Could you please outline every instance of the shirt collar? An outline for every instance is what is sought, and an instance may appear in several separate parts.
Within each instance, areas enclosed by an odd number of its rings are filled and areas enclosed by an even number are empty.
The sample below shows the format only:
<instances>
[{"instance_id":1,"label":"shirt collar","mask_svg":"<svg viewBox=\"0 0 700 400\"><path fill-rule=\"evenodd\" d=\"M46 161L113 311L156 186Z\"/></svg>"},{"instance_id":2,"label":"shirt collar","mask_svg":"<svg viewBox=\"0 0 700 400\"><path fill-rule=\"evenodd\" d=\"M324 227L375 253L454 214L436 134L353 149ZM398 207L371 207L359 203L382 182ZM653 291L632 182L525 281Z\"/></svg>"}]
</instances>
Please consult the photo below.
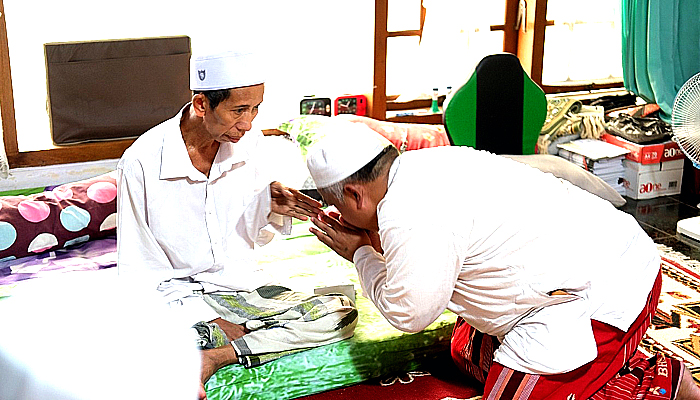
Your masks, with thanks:
<instances>
[{"instance_id":1,"label":"shirt collar","mask_svg":"<svg viewBox=\"0 0 700 400\"><path fill-rule=\"evenodd\" d=\"M209 174L211 180L218 178L226 172L230 171L235 165L248 162L251 158L255 149L258 145L260 139L263 135L261 131L253 129L245 133L243 137L236 143L225 142L221 143Z\"/></svg>"},{"instance_id":2,"label":"shirt collar","mask_svg":"<svg viewBox=\"0 0 700 400\"><path fill-rule=\"evenodd\" d=\"M188 154L180 128L180 123L183 113L187 111L192 103L187 103L176 116L165 122L162 148L160 172L159 179L164 179L181 178L186 177L192 180L197 181L206 180L206 176L199 171L193 166Z\"/></svg>"},{"instance_id":3,"label":"shirt collar","mask_svg":"<svg viewBox=\"0 0 700 400\"><path fill-rule=\"evenodd\" d=\"M393 162L388 173L388 177L387 188L391 187L392 184L399 167L400 163L400 158L402 157L398 156Z\"/></svg>"},{"instance_id":4,"label":"shirt collar","mask_svg":"<svg viewBox=\"0 0 700 400\"><path fill-rule=\"evenodd\" d=\"M180 128L180 122L182 114L187 111L191 103L187 103L177 115L163 124L167 124L163 138L163 146L159 179L188 178L194 181L206 181L207 177L193 166L186 148ZM214 180L232 169L234 165L248 161L252 155L262 135L260 130L249 130L236 144L227 142L221 143L216 155L209 174L209 179Z\"/></svg>"}]
</instances>

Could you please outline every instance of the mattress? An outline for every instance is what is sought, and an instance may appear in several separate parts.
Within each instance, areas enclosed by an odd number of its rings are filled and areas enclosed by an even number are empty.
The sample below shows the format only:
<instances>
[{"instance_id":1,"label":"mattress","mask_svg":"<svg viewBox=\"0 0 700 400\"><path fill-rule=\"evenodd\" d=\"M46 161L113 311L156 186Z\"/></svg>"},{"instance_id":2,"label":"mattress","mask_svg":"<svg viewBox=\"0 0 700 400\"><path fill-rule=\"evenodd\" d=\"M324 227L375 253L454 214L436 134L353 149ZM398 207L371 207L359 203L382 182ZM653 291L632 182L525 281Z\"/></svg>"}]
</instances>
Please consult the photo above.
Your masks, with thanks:
<instances>
[{"instance_id":1,"label":"mattress","mask_svg":"<svg viewBox=\"0 0 700 400\"><path fill-rule=\"evenodd\" d=\"M116 266L116 236L90 241L78 246L51 251L10 260L0 261L0 298L9 296L14 288L24 281L41 278L46 278L65 273L96 271L104 270L116 274L116 267L113 272L111 269Z\"/></svg>"},{"instance_id":2,"label":"mattress","mask_svg":"<svg viewBox=\"0 0 700 400\"><path fill-rule=\"evenodd\" d=\"M389 325L372 303L362 295L354 266L330 250L307 231L311 223L301 222L294 224L292 236L277 236L271 243L257 249L259 262L271 271L279 283L298 291L313 292L313 288L343 284L353 284L357 292L356 303L359 313L359 319L353 338L298 353L252 368L233 365L222 368L206 384L208 398L212 400L225 399L290 399L351 385L388 374L417 369L425 361L448 349L455 316L447 311L422 332L411 334L401 332ZM27 281L65 273L116 273L116 238L109 237L88 242L76 247L0 262L0 297L11 296L13 289Z\"/></svg>"}]
</instances>

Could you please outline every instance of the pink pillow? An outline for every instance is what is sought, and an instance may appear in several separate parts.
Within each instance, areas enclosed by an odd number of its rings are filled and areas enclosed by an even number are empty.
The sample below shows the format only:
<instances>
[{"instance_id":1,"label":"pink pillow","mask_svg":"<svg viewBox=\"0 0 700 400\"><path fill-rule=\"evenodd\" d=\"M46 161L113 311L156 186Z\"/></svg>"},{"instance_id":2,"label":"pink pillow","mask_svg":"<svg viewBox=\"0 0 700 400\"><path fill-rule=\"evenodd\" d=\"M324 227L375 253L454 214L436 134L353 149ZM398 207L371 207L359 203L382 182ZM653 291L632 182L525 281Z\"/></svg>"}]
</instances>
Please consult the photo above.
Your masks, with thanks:
<instances>
[{"instance_id":1,"label":"pink pillow","mask_svg":"<svg viewBox=\"0 0 700 400\"><path fill-rule=\"evenodd\" d=\"M7 260L66 247L109 235L115 233L116 223L116 186L115 171L107 174L81 181L64 184L43 192L28 196L0 196L0 260Z\"/></svg>"},{"instance_id":2,"label":"pink pillow","mask_svg":"<svg viewBox=\"0 0 700 400\"><path fill-rule=\"evenodd\" d=\"M381 134L394 144L401 151L414 150L427 147L446 146L451 145L445 131L444 126L440 125L386 122L367 117L351 115L343 115L342 118L355 122L362 122L375 131Z\"/></svg>"}]
</instances>

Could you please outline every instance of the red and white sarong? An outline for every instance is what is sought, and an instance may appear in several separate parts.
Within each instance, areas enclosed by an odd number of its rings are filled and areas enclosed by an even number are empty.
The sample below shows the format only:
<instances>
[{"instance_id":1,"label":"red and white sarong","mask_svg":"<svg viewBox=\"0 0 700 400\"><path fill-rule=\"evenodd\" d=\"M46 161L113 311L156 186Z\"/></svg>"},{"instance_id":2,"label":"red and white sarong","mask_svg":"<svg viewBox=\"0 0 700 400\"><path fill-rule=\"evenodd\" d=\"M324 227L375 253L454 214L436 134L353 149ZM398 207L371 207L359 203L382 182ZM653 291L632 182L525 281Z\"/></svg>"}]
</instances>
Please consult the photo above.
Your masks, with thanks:
<instances>
[{"instance_id":1,"label":"red and white sarong","mask_svg":"<svg viewBox=\"0 0 700 400\"><path fill-rule=\"evenodd\" d=\"M459 317L453 331L451 348L453 360L462 371L485 384L483 400L511 399L531 400L540 399L561 399L574 400L593 399L597 400L612 399L619 400L636 399L667 400L674 399L685 365L660 353L646 360L635 352L655 313L661 291L661 273L659 273L645 307L627 332L594 320L591 322L598 349L598 355L593 361L567 373L552 375L532 375L510 369L493 361L493 352L500 344L496 338L479 332Z\"/></svg>"}]
</instances>

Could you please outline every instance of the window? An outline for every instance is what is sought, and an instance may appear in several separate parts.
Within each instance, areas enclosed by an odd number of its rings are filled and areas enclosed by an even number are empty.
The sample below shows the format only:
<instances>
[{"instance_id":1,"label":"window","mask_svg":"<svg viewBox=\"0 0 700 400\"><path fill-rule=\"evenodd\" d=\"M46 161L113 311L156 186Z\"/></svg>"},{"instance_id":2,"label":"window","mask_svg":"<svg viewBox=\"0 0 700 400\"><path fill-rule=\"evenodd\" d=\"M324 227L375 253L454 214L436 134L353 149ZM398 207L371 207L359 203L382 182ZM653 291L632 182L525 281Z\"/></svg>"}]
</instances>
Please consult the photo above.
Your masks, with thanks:
<instances>
[{"instance_id":1,"label":"window","mask_svg":"<svg viewBox=\"0 0 700 400\"><path fill-rule=\"evenodd\" d=\"M542 84L546 86L578 86L595 86L595 84L619 84L622 80L621 18L619 1L593 0L586 2L572 2L568 0L547 0L547 24L545 32Z\"/></svg>"},{"instance_id":2,"label":"window","mask_svg":"<svg viewBox=\"0 0 700 400\"><path fill-rule=\"evenodd\" d=\"M429 94L436 86L443 94L447 86L453 87L466 81L473 66L486 55L501 51L503 40L503 31L490 29L492 25L502 25L504 17L504 2L487 2L472 0L442 1L423 1L425 15L420 42L416 39L411 54L404 57L404 63L390 63L392 46L399 38L388 40L387 94L404 94L408 91ZM390 7L389 16L393 13Z\"/></svg>"},{"instance_id":3,"label":"window","mask_svg":"<svg viewBox=\"0 0 700 400\"><path fill-rule=\"evenodd\" d=\"M430 97L436 87L440 96L445 95L449 87L456 88L468 79L471 70L485 55L502 51L504 36L503 30L505 3L468 0L376 0L377 30L384 30L383 14L386 19L385 37L374 37L379 43L374 57L382 58L382 46L385 50L386 70L383 84L378 85L375 76L375 95L382 91L392 103L388 108L397 110L386 117L402 112L400 104L413 102ZM382 118L383 111L372 109L372 116Z\"/></svg>"},{"instance_id":4,"label":"window","mask_svg":"<svg viewBox=\"0 0 700 400\"><path fill-rule=\"evenodd\" d=\"M387 96L429 91L436 86L443 94L449 84L456 88L479 59L490 52L507 51L518 55L526 71L548 92L553 92L622 86L615 69L620 66L619 39L611 37L619 31L617 10L604 0L595 0L594 5L566 0L528 0L525 29L514 30L519 1L431 0L373 0L310 2L302 0L263 0L252 2L211 1L203 4L174 0L167 3L130 0L109 3L86 0L72 0L68 2L42 2L39 13L34 2L0 1L0 116L5 149L12 168L118 158L131 140L57 147L51 143L46 108L46 86L42 44L53 42L187 35L191 37L193 50L242 37L253 37L270 59L265 100L255 124L267 129L298 114L300 101L306 94L332 98L345 94L371 94L372 117L385 119ZM230 16L230 21L205 24L191 20L195 12ZM578 41L576 46L590 45L587 58L573 52L572 41ZM567 64L566 78L561 65L565 54L577 62ZM580 39L595 35L606 37L605 41ZM457 38L454 45L443 44L448 35ZM456 5L458 12L445 11L448 4ZM596 76L583 76L581 72L594 72ZM446 63L446 56L453 57L455 61ZM466 42L470 51L461 50ZM604 67L599 60L611 63Z\"/></svg>"},{"instance_id":5,"label":"window","mask_svg":"<svg viewBox=\"0 0 700 400\"><path fill-rule=\"evenodd\" d=\"M383 119L391 116L386 110L397 108L394 99L398 93L407 98L424 97L435 86L443 93L446 85L457 88L467 80L476 64L486 55L502 51L516 54L530 77L548 93L568 92L616 87L622 87L622 67L620 21L620 3L603 0L585 3L566 0L504 0L492 2L468 0L423 0L417 6L413 0L375 0L377 22L375 40L375 88L371 105L371 117ZM388 23L396 12L411 13L412 17L404 16L403 20L421 21L420 29L393 26ZM401 118L401 122L422 122L439 123L441 118ZM404 7L391 6L397 1ZM404 42L394 44L399 38ZM417 72L416 65L422 68Z\"/></svg>"}]
</instances>

